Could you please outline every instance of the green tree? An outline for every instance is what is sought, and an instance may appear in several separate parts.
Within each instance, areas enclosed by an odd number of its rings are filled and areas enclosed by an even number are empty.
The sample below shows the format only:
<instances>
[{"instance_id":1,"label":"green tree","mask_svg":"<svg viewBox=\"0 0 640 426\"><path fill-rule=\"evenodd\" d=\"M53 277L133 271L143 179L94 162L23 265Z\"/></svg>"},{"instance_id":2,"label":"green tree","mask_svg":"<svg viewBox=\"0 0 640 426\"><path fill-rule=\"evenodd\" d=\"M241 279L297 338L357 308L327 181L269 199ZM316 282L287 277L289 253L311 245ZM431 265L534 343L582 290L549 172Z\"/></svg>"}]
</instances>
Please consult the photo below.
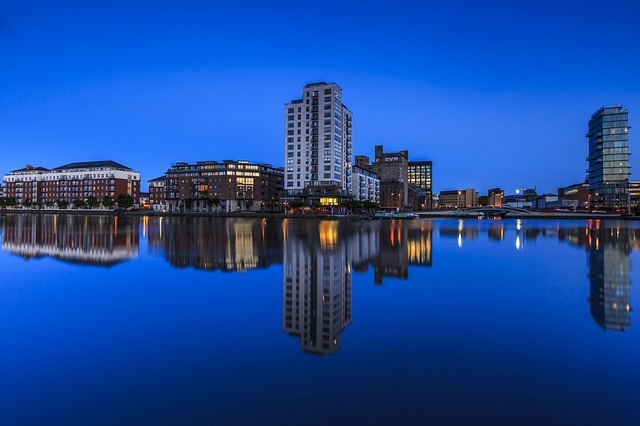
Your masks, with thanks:
<instances>
[{"instance_id":1,"label":"green tree","mask_svg":"<svg viewBox=\"0 0 640 426\"><path fill-rule=\"evenodd\" d=\"M246 210L250 210L254 203L254 200L250 199L251 200L246 200L245 203Z\"/></svg>"},{"instance_id":2,"label":"green tree","mask_svg":"<svg viewBox=\"0 0 640 426\"><path fill-rule=\"evenodd\" d=\"M99 207L99 203L100 204L96 198L92 196L91 196L89 197L88 197L86 202L89 207L91 208L95 208Z\"/></svg>"},{"instance_id":3,"label":"green tree","mask_svg":"<svg viewBox=\"0 0 640 426\"><path fill-rule=\"evenodd\" d=\"M7 197L5 200L5 205L9 207L12 207L16 205L17 203L16 199L13 197Z\"/></svg>"},{"instance_id":4,"label":"green tree","mask_svg":"<svg viewBox=\"0 0 640 426\"><path fill-rule=\"evenodd\" d=\"M105 196L102 200L102 204L105 208L112 209L115 203L114 200L110 197L109 196Z\"/></svg>"},{"instance_id":5,"label":"green tree","mask_svg":"<svg viewBox=\"0 0 640 426\"><path fill-rule=\"evenodd\" d=\"M220 198L217 197L217 196L210 199L211 204L215 207L215 212L217 212L220 204L221 202Z\"/></svg>"},{"instance_id":6,"label":"green tree","mask_svg":"<svg viewBox=\"0 0 640 426\"><path fill-rule=\"evenodd\" d=\"M32 202L29 200L27 199L22 202L22 206L26 207L28 208L32 206Z\"/></svg>"},{"instance_id":7,"label":"green tree","mask_svg":"<svg viewBox=\"0 0 640 426\"><path fill-rule=\"evenodd\" d=\"M83 207L85 206L85 202L83 200L77 199L73 201L73 204L76 209L84 208Z\"/></svg>"},{"instance_id":8,"label":"green tree","mask_svg":"<svg viewBox=\"0 0 640 426\"><path fill-rule=\"evenodd\" d=\"M478 199L478 205L481 206L487 206L488 204L488 196L479 196Z\"/></svg>"},{"instance_id":9,"label":"green tree","mask_svg":"<svg viewBox=\"0 0 640 426\"><path fill-rule=\"evenodd\" d=\"M52 201L48 201L44 204L48 207L53 207L55 203Z\"/></svg>"},{"instance_id":10,"label":"green tree","mask_svg":"<svg viewBox=\"0 0 640 426\"><path fill-rule=\"evenodd\" d=\"M67 209L69 205L69 202L65 200L59 199L57 202L58 207L61 209Z\"/></svg>"},{"instance_id":11,"label":"green tree","mask_svg":"<svg viewBox=\"0 0 640 426\"><path fill-rule=\"evenodd\" d=\"M192 207L193 203L193 200L191 198L187 198L189 199L184 200L184 204L185 210L190 211Z\"/></svg>"},{"instance_id":12,"label":"green tree","mask_svg":"<svg viewBox=\"0 0 640 426\"><path fill-rule=\"evenodd\" d=\"M132 207L133 205L133 199L130 195L126 194L120 194L116 199L116 203L120 209L126 210Z\"/></svg>"}]
</instances>

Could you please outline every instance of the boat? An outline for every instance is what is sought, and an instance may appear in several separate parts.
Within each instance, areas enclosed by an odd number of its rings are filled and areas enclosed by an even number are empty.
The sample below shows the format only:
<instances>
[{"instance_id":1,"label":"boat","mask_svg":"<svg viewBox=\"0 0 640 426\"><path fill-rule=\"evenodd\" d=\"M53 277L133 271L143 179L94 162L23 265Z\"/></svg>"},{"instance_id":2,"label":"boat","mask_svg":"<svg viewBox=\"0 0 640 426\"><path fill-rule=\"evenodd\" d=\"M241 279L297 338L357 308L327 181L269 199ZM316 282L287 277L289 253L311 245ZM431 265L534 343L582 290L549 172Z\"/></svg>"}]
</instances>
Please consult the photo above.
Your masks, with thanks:
<instances>
[{"instance_id":1,"label":"boat","mask_svg":"<svg viewBox=\"0 0 640 426\"><path fill-rule=\"evenodd\" d=\"M374 216L375 219L414 219L418 217L418 215L414 213L396 212L377 212Z\"/></svg>"}]
</instances>

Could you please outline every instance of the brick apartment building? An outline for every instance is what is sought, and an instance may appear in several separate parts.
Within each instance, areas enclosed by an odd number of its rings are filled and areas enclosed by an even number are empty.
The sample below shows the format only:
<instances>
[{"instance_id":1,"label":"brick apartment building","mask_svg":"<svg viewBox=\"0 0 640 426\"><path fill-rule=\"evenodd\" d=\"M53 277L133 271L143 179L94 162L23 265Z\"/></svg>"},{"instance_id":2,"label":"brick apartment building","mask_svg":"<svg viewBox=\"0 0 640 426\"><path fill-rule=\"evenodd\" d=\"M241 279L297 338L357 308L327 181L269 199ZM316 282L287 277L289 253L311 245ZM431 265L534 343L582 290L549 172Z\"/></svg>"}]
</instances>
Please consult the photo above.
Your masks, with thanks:
<instances>
[{"instance_id":1,"label":"brick apartment building","mask_svg":"<svg viewBox=\"0 0 640 426\"><path fill-rule=\"evenodd\" d=\"M256 211L273 209L279 193L283 191L284 169L275 167L268 164L252 163L241 160L237 161L225 160L221 162L213 161L205 161L193 163L177 162L166 172L165 189L165 198L166 210L171 212L188 211L209 211L213 208L220 211L227 212L242 210L251 210ZM213 199L219 200L220 204L216 206L210 205Z\"/></svg>"},{"instance_id":2,"label":"brick apartment building","mask_svg":"<svg viewBox=\"0 0 640 426\"><path fill-rule=\"evenodd\" d=\"M77 162L50 169L28 165L24 168L15 170L4 176L5 196L14 198L18 204L28 203L42 203L55 202L60 200L70 202L77 200L85 200L91 196L101 202L105 196L115 200L119 195L124 194L130 195L133 199L135 205L139 204L140 192L140 174L127 167L108 159L107 161Z\"/></svg>"},{"instance_id":3,"label":"brick apartment building","mask_svg":"<svg viewBox=\"0 0 640 426\"><path fill-rule=\"evenodd\" d=\"M161 211L165 210L165 185L166 177L162 176L148 181L149 191L149 209L155 211Z\"/></svg>"}]
</instances>

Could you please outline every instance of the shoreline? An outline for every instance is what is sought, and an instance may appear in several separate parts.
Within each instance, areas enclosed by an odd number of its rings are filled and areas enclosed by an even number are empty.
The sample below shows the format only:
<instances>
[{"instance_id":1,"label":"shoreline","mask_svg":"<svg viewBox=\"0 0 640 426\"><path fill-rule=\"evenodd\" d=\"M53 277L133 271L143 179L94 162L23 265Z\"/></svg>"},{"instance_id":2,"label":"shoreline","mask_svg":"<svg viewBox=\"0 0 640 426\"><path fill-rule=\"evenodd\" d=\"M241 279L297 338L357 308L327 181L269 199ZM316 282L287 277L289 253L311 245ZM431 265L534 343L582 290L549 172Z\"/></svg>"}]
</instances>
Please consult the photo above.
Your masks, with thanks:
<instances>
[{"instance_id":1,"label":"shoreline","mask_svg":"<svg viewBox=\"0 0 640 426\"><path fill-rule=\"evenodd\" d=\"M34 210L23 209L19 210L0 210L0 216L19 214L91 216L109 216L132 217L139 216L162 217L207 217L230 218L277 218L350 221L391 220L374 218L372 214L336 215L293 214L254 212L213 213L197 212L174 213L166 212L145 211L139 210L135 211L73 210ZM490 220L528 219L537 220L547 220L551 219L572 220L580 219L640 221L640 216L633 216L618 214L594 213L548 212L533 212L529 214L509 214L501 218L486 218L478 219L478 215L466 213L458 214L454 211L447 211L437 212L432 211L428 212L416 212L417 218L413 219L392 219L396 220L445 219Z\"/></svg>"}]
</instances>

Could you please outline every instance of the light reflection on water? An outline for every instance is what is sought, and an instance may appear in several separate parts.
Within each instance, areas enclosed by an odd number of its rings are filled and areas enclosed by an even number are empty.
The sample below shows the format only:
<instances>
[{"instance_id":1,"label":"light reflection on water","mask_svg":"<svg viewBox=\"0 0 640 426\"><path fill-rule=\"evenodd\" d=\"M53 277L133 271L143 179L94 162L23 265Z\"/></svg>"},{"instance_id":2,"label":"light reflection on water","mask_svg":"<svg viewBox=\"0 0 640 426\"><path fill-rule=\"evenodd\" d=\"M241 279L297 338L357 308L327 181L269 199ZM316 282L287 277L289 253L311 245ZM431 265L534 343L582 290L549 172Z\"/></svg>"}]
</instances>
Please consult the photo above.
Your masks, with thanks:
<instances>
[{"instance_id":1,"label":"light reflection on water","mask_svg":"<svg viewBox=\"0 0 640 426\"><path fill-rule=\"evenodd\" d=\"M188 283L207 283L195 297L216 300L209 315L238 342L248 339L261 340L274 331L260 323L266 309L279 311L280 332L290 340L273 340L261 346L290 361L294 354L334 355L330 359L343 360L340 369L356 375L376 359L375 352L362 353L368 335L383 332L379 337L383 348L387 339L396 343L382 350L391 366L412 351L429 363L413 365L416 381L430 371L438 386L447 386L432 368L442 362L440 351L448 354L450 362L463 363L480 377L505 374L505 368L540 370L539 360L521 352L522 346L545 348L545 362L539 387L551 386L552 379L544 375L566 361L547 340L553 328L568 327L577 357L596 340L616 350L606 351L601 345L592 356L627 370L629 379L640 379L639 368L619 360L615 353L639 354L633 314L635 296L631 285L639 276L631 257L640 247L640 225L622 221L438 220L392 221L320 221L296 219L264 219L177 217L129 217L54 215L7 215L0 218L2 245L0 264L12 268L0 298L2 323L11 325L19 314L10 307L21 305L36 320L41 307L21 299L23 291L48 293L48 258L63 262L54 269L65 276L65 284L72 286L82 265L102 273L90 273L92 285L128 292L140 291L154 313L154 288L178 299L175 316L208 315L200 304L180 297ZM279 296L279 306L265 307L262 300L253 298L256 288L230 284L246 280ZM517 367L495 366L490 355L499 340ZM485 333L474 354L453 354L453 347L463 347L480 336L461 338L471 329ZM188 322L193 344L200 342L196 336L212 332L206 321L200 324ZM512 392L524 399L533 397L524 390L502 385L497 391L500 401ZM426 382L421 382L436 406L463 400L433 394ZM0 347L25 345L23 352L35 357L19 337L4 337ZM401 374L389 382L395 392L404 392L408 379ZM119 310L134 324L145 311ZM471 385L468 378L453 376L457 391ZM71 297L88 297L86 286L69 289ZM233 340L224 354L242 358L252 354L235 352ZM592 334L595 328L620 338L613 341ZM26 379L19 369L4 383ZM138 329L140 333L156 333L153 323ZM578 376L589 374L591 366L583 362ZM568 419L570 410L555 409L559 418ZM406 394L405 411L418 403ZM240 334L243 324L251 324L252 335ZM271 360L269 368L286 370L287 366ZM604 413L589 413L585 420L604 418ZM242 306L228 305L224 300L243 299ZM170 323L158 312L158 321L166 328ZM616 389L625 393L628 381L621 382ZM429 347L416 346L414 339L423 340ZM0 360L10 363L13 357L5 353ZM523 402L513 410L531 409ZM117 293L106 302L117 305ZM620 374L616 371L603 369L602 374ZM378 365L383 375L390 366ZM73 352L75 343L61 349ZM617 415L624 420L624 404ZM190 357L189 353L178 352L177 357ZM372 329L367 324L379 324L380 330ZM15 263L16 255L28 262ZM64 333L62 322L55 332ZM292 350L291 338L300 349ZM23 413L15 410L13 421ZM510 378L517 383L520 372ZM56 317L46 319L55 325ZM46 356L39 360L46 367ZM332 376L331 383L342 379Z\"/></svg>"}]
</instances>

